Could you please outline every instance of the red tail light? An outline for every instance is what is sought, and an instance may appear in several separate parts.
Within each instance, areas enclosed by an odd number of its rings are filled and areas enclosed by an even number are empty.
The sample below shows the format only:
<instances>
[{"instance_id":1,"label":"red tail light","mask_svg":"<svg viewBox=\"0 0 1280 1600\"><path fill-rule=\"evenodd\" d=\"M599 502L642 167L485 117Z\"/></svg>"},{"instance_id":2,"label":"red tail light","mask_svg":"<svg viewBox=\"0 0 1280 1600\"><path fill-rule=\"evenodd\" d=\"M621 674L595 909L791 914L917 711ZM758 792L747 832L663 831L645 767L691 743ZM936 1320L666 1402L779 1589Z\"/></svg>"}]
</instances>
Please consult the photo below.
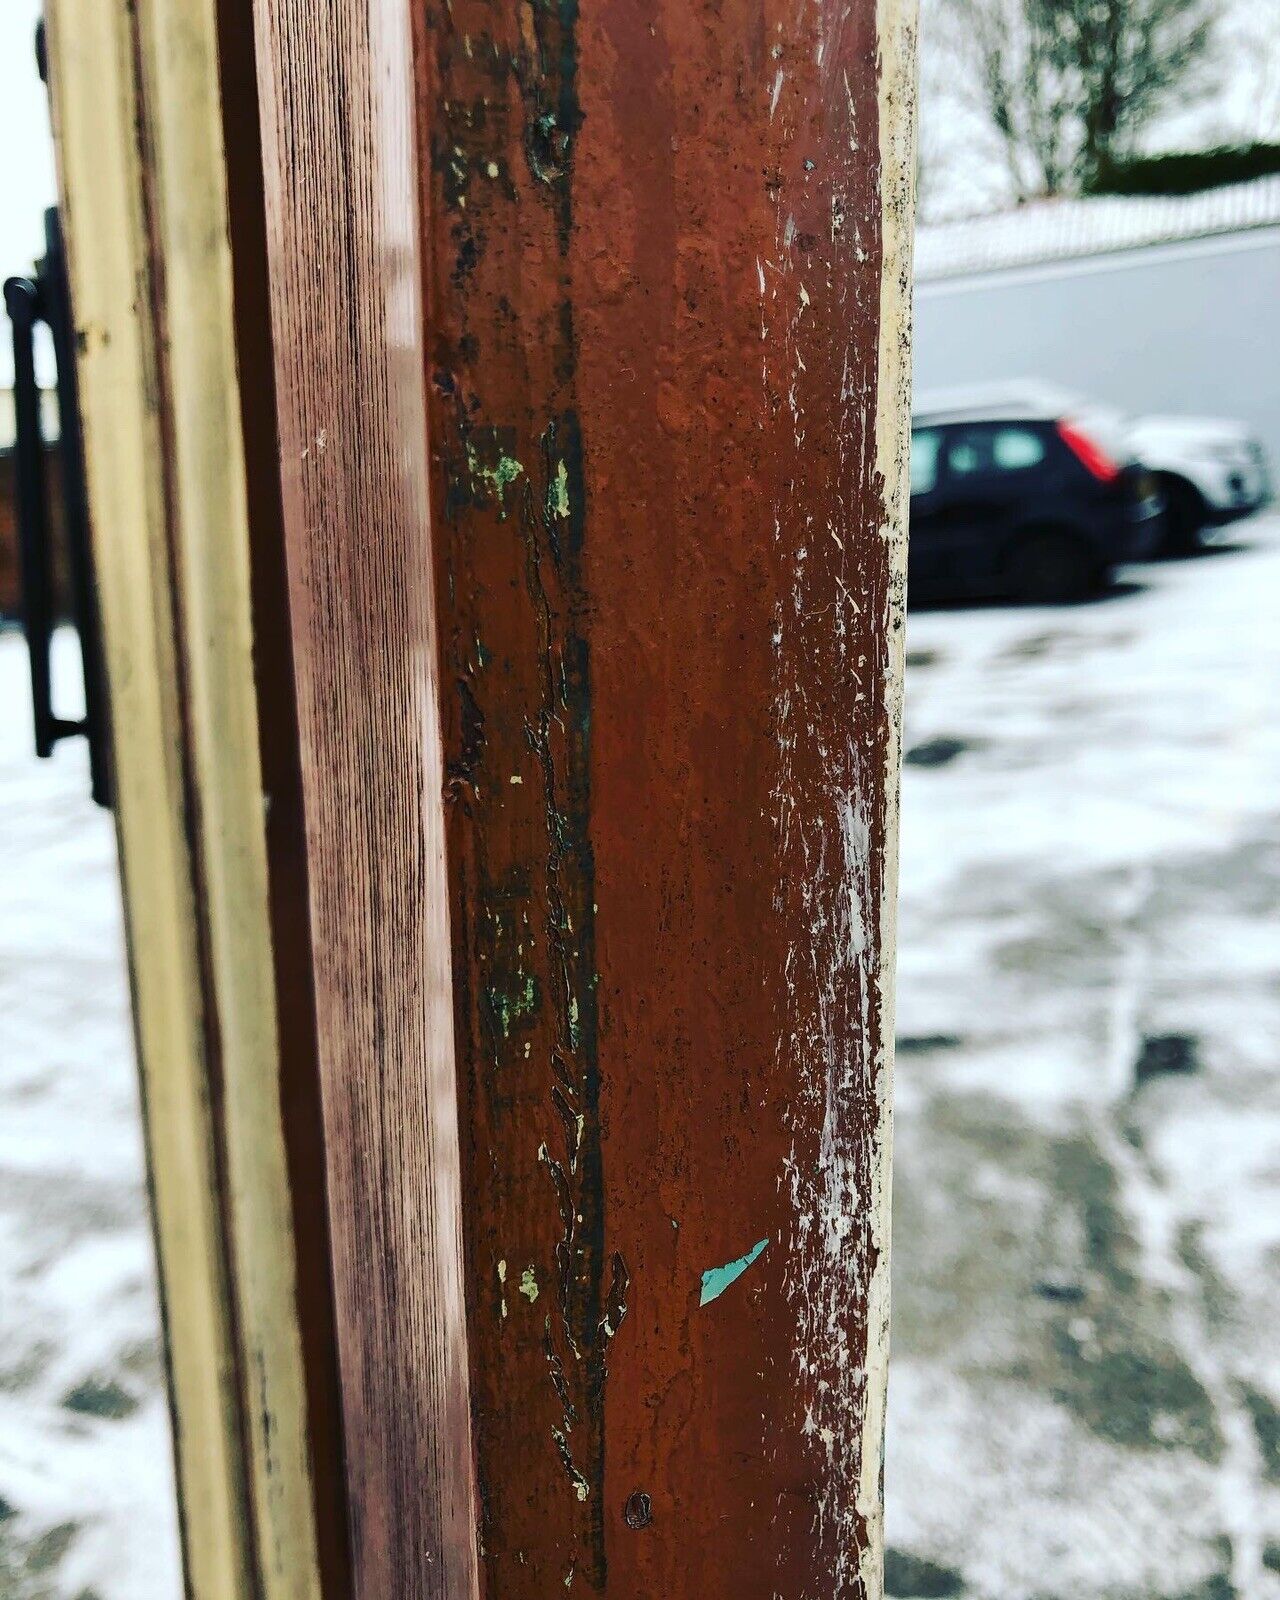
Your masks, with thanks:
<instances>
[{"instance_id":1,"label":"red tail light","mask_svg":"<svg viewBox=\"0 0 1280 1600\"><path fill-rule=\"evenodd\" d=\"M1067 421L1059 421L1056 426L1059 436L1090 474L1102 482L1113 482L1120 474L1120 468L1094 440L1077 426Z\"/></svg>"}]
</instances>

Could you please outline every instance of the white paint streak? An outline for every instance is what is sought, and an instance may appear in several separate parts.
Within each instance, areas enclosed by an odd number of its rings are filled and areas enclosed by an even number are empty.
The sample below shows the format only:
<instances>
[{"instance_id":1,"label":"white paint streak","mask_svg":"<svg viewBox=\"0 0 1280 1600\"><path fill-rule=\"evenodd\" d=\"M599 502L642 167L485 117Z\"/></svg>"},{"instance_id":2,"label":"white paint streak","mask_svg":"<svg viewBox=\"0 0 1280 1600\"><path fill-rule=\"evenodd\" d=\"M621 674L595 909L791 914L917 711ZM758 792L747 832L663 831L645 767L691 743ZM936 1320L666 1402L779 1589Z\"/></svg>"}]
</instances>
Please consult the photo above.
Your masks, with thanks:
<instances>
[{"instance_id":1,"label":"white paint streak","mask_svg":"<svg viewBox=\"0 0 1280 1600\"><path fill-rule=\"evenodd\" d=\"M792 586L772 623L776 667L775 711L781 763L773 799L778 855L787 884L778 897L799 895L803 933L784 958L784 979L796 1002L781 1014L775 1066L797 1086L796 1124L821 1124L816 1163L795 1144L779 1178L793 1215L786 1288L796 1316L795 1356L805 1431L827 1462L814 1512L814 1536L832 1562L819 1587L787 1600L829 1600L882 1593L881 1461L887 1377L890 1106L903 636L915 33L915 0L877 0L883 268L879 284L880 341L875 398L846 350L840 386L836 509L833 520L812 530L825 547L810 559L810 517L788 499L773 508L774 541L791 562ZM767 394L784 395L795 448L803 452L806 430L802 317L821 289L828 302L818 326L865 327L870 318L865 275L849 271L804 286L795 273L795 215L782 209L780 188L770 277L759 264L763 384ZM832 637L859 703L873 696L888 718L885 771L870 770L869 752L808 702L811 668L804 652L817 605L829 606L837 593ZM889 546L891 581L886 614L876 620L889 639L888 660L879 668L855 650L862 606L854 556L872 531L856 526L857 509L873 501L880 485L884 517L877 531ZM846 74L826 71L825 103L847 106L851 135L824 170L833 241L846 230L846 196L858 193L856 105ZM848 12L828 4L813 59L835 65ZM867 1308L866 1360L854 1359L849 1308L861 1299ZM884 797L884 860L872 859L872 813ZM862 1129L873 1085L877 1123L869 1169ZM806 9L801 2L783 37L802 38ZM784 147L797 133L784 112L775 131ZM793 766L797 749L805 749L804 772L824 774L817 785ZM856 233L847 251L857 263L868 255ZM861 446L874 426L874 461ZM874 1038L882 1041L876 1060L867 1059Z\"/></svg>"},{"instance_id":2,"label":"white paint streak","mask_svg":"<svg viewBox=\"0 0 1280 1600\"><path fill-rule=\"evenodd\" d=\"M891 723L883 777L888 797L882 878L880 996L884 1058L879 1079L879 1130L874 1194L875 1236L881 1253L868 1290L868 1360L867 1405L863 1420L859 1503L874 1534L862 1574L869 1600L878 1600L883 1591L883 1506L881 1490L885 1412L888 1388L893 1059L899 840L899 790L905 649L905 623L910 431L912 247L915 201L917 58L917 0L877 0L877 36L880 50L879 121L882 170L882 262L875 463L884 483L885 537L890 544L892 580L887 700Z\"/></svg>"}]
</instances>

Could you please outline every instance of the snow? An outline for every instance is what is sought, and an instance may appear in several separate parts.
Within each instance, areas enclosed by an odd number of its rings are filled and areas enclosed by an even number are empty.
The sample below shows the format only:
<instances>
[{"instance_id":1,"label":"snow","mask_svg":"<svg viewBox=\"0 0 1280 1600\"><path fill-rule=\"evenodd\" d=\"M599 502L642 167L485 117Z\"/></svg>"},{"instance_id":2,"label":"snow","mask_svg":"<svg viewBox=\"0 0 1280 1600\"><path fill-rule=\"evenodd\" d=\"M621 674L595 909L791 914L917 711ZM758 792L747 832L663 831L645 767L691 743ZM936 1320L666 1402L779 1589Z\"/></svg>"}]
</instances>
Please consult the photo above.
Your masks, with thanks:
<instances>
[{"instance_id":1,"label":"snow","mask_svg":"<svg viewBox=\"0 0 1280 1600\"><path fill-rule=\"evenodd\" d=\"M61 745L52 761L36 762L31 750L25 653L18 633L0 632L0 834L5 839L0 907L0 1592L9 1600L96 1596L98 1600L176 1600L181 1593L168 1415L163 1389L154 1262L149 1228L112 823L88 798L87 758L81 740ZM60 710L74 715L78 670L74 641L58 637L55 667Z\"/></svg>"},{"instance_id":2,"label":"snow","mask_svg":"<svg viewBox=\"0 0 1280 1600\"><path fill-rule=\"evenodd\" d=\"M992 216L919 225L915 246L915 281L925 283L958 275L1091 257L1105 253L1280 227L1280 174L1183 196L1169 197L1137 196L1045 199Z\"/></svg>"},{"instance_id":3,"label":"snow","mask_svg":"<svg viewBox=\"0 0 1280 1600\"><path fill-rule=\"evenodd\" d=\"M933 611L909 619L895 1139L894 1300L886 1477L890 1579L929 1561L936 1592L1002 1600L1050 1597L1280 1596L1280 1358L1267 1331L1280 1321L1280 762L1280 518L1241 524L1235 546L1197 560L1130 568L1115 594L1090 606ZM1181 1040L1188 1070L1136 1077L1149 1040ZM941 765L916 765L910 753L946 739L959 751Z\"/></svg>"},{"instance_id":4,"label":"snow","mask_svg":"<svg viewBox=\"0 0 1280 1600\"><path fill-rule=\"evenodd\" d=\"M1280 716L1280 518L1241 525L1236 544L1197 560L1130 569L1111 597L1079 607L936 610L909 619L895 1152L894 1306L886 1471L890 1593L952 1593L978 1600L1280 1599L1280 1355L1269 1332L1280 1322ZM84 749L67 744L46 764L30 756L22 641L0 634L0 812L6 841L0 918L0 1593L15 1600L176 1600L180 1593L172 1475L110 818L90 805ZM1148 1040L1181 1039L1187 1068L1136 1078ZM60 694L74 676L74 646L58 638Z\"/></svg>"}]
</instances>

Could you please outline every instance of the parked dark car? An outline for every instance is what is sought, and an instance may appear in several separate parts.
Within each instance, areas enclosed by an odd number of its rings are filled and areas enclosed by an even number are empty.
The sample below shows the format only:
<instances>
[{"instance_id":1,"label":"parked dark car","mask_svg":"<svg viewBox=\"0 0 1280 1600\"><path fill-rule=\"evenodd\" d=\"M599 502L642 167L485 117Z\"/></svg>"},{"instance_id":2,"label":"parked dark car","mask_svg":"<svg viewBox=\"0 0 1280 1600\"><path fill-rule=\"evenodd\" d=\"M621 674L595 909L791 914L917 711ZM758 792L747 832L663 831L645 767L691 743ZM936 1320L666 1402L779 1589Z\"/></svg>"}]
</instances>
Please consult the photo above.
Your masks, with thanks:
<instances>
[{"instance_id":1,"label":"parked dark car","mask_svg":"<svg viewBox=\"0 0 1280 1600\"><path fill-rule=\"evenodd\" d=\"M1143 559L1155 550L1163 536L1161 500L1154 475L1129 456L1122 434L1109 426L1105 412L1065 414L1051 396L991 402L957 396L918 402L912 425L909 590L913 600L1001 596L1036 602L1082 599L1106 586L1116 564Z\"/></svg>"}]
</instances>

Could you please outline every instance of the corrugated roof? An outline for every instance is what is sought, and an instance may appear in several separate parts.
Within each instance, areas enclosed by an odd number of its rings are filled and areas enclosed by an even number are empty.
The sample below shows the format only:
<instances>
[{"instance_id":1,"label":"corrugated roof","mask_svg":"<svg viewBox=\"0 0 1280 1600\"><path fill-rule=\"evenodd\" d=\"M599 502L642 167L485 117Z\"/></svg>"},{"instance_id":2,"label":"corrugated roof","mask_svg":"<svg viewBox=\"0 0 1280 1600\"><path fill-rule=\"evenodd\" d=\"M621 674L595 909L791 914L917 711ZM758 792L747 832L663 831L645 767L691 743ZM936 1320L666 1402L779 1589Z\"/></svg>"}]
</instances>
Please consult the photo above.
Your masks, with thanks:
<instances>
[{"instance_id":1,"label":"corrugated roof","mask_svg":"<svg viewBox=\"0 0 1280 1600\"><path fill-rule=\"evenodd\" d=\"M918 226L915 247L916 282L927 282L961 275L1082 258L1153 245L1179 242L1280 224L1280 174L1190 195L1171 197L1104 197L1047 200L1029 203L1011 211L977 219Z\"/></svg>"}]
</instances>

